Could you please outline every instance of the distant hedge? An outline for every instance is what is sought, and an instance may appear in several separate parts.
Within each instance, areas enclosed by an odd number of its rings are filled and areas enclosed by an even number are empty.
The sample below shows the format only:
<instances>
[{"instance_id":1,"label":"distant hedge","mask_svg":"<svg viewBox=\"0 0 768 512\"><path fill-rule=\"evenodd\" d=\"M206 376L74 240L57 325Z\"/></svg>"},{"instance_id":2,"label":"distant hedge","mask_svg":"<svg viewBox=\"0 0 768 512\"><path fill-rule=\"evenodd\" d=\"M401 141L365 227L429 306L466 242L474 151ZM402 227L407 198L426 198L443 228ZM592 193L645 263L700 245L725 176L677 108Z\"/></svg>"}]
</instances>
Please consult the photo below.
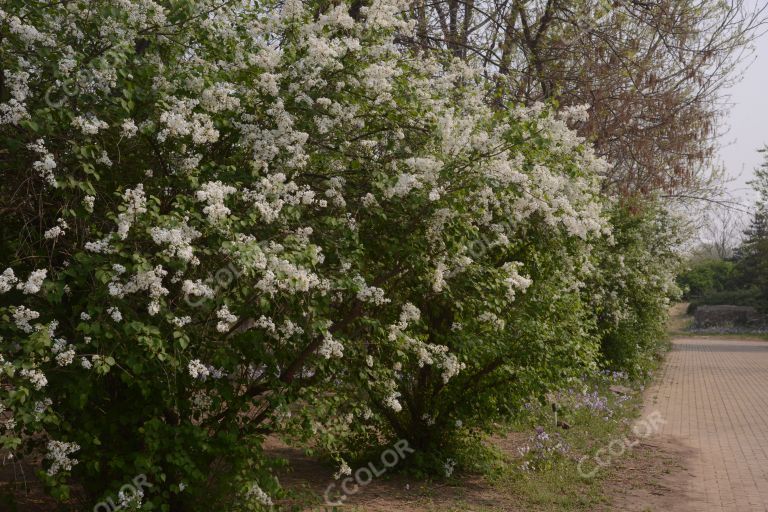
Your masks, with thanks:
<instances>
[{"instance_id":1,"label":"distant hedge","mask_svg":"<svg viewBox=\"0 0 768 512\"><path fill-rule=\"evenodd\" d=\"M704 296L696 298L689 303L687 310L687 314L692 315L700 305L724 305L751 306L759 309L762 304L759 289L755 288L747 288L749 289L725 290L712 292Z\"/></svg>"}]
</instances>

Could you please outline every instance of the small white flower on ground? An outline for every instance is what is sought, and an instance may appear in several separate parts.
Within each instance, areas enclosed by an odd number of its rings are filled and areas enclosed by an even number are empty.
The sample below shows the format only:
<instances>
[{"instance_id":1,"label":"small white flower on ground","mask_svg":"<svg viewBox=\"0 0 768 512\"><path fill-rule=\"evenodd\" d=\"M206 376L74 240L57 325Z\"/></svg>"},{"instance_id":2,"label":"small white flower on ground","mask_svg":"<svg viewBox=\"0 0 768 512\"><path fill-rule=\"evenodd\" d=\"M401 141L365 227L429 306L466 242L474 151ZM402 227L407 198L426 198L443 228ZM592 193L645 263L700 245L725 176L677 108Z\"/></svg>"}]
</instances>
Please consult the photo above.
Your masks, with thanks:
<instances>
[{"instance_id":1,"label":"small white flower on ground","mask_svg":"<svg viewBox=\"0 0 768 512\"><path fill-rule=\"evenodd\" d=\"M273 504L271 499L258 485L254 483L250 488L246 494L247 498L256 500L259 503L265 506L272 506Z\"/></svg>"},{"instance_id":2,"label":"small white flower on ground","mask_svg":"<svg viewBox=\"0 0 768 512\"><path fill-rule=\"evenodd\" d=\"M342 476L348 476L352 474L352 470L345 460L341 459L341 464L338 471L334 474L334 479L338 480Z\"/></svg>"},{"instance_id":3,"label":"small white flower on ground","mask_svg":"<svg viewBox=\"0 0 768 512\"><path fill-rule=\"evenodd\" d=\"M453 474L456 463L454 460L449 458L445 461L443 465L444 473L446 478L450 477Z\"/></svg>"}]
</instances>

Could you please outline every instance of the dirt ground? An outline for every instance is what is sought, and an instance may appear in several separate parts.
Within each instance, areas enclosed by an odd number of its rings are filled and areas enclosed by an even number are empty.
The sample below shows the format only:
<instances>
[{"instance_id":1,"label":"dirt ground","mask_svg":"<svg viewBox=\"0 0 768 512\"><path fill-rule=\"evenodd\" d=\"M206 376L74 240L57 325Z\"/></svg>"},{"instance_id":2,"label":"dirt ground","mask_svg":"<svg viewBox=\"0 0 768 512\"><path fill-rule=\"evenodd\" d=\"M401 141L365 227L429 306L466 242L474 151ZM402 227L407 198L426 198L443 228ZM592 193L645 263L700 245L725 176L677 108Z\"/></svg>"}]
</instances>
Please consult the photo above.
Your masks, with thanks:
<instances>
[{"instance_id":1,"label":"dirt ground","mask_svg":"<svg viewBox=\"0 0 768 512\"><path fill-rule=\"evenodd\" d=\"M691 450L677 443L667 441L642 442L624 457L616 461L602 485L607 503L592 509L598 512L625 511L629 512L672 511L685 502L685 488L691 476L685 465L692 455ZM338 510L374 512L404 512L483 511L526 512L532 510L529 504L522 503L519 498L494 485L479 475L464 475L454 483L419 482L397 475L390 478L377 479L354 495L348 497ZM272 453L289 459L292 470L281 477L281 484L293 489L303 489L307 496L321 496L329 484L335 483L332 469L275 440L271 440L267 450ZM506 438L496 438L491 441L502 450L512 453L525 442L525 435L513 434ZM334 508L320 505L304 506L303 510L330 511ZM280 502L281 504L298 506L299 503Z\"/></svg>"}]
</instances>

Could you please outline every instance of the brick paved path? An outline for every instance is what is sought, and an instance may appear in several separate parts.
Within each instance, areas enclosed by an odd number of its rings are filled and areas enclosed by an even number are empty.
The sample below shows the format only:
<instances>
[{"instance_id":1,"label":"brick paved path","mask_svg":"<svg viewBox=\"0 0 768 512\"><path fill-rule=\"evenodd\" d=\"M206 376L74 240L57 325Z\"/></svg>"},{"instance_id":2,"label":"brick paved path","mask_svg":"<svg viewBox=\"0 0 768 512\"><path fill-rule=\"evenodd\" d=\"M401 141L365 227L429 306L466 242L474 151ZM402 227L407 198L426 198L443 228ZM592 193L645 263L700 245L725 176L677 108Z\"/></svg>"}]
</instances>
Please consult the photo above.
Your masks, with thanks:
<instances>
[{"instance_id":1,"label":"brick paved path","mask_svg":"<svg viewBox=\"0 0 768 512\"><path fill-rule=\"evenodd\" d=\"M685 482L686 496L678 510L702 512L717 511L740 512L768 512L768 342L709 338L680 338L675 340L658 384L649 389L645 414L658 410L666 421L656 436L684 444L691 448L692 457L685 464L692 477Z\"/></svg>"}]
</instances>

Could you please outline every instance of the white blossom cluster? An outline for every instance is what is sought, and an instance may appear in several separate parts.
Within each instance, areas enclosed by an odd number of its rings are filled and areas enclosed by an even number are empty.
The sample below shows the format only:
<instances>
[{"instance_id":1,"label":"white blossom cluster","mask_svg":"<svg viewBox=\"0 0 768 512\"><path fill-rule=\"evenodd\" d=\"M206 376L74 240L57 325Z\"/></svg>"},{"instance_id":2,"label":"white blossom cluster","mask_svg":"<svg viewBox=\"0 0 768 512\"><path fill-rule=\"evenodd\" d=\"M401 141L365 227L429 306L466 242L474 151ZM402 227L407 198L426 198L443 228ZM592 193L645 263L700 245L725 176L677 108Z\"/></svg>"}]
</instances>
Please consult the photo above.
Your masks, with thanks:
<instances>
[{"instance_id":1,"label":"white blossom cluster","mask_svg":"<svg viewBox=\"0 0 768 512\"><path fill-rule=\"evenodd\" d=\"M39 175L49 186L56 186L56 179L53 171L58 166L52 154L47 150L43 139L38 139L37 141L28 145L29 149L37 153L39 160L35 161L32 165Z\"/></svg>"},{"instance_id":2,"label":"white blossom cluster","mask_svg":"<svg viewBox=\"0 0 768 512\"><path fill-rule=\"evenodd\" d=\"M12 268L6 268L0 276L0 293L5 293L13 289L13 285L19 281L16 277Z\"/></svg>"},{"instance_id":3,"label":"white blossom cluster","mask_svg":"<svg viewBox=\"0 0 768 512\"><path fill-rule=\"evenodd\" d=\"M196 192L196 200L207 203L203 210L211 224L216 224L227 217L231 211L224 203L227 197L237 192L236 188L229 185L225 185L221 181L207 182Z\"/></svg>"},{"instance_id":4,"label":"white blossom cluster","mask_svg":"<svg viewBox=\"0 0 768 512\"><path fill-rule=\"evenodd\" d=\"M368 286L362 276L357 276L354 280L356 285L359 287L356 295L358 300L371 303L377 306L382 306L392 301L385 296L385 292L383 289L373 286Z\"/></svg>"},{"instance_id":5,"label":"white blossom cluster","mask_svg":"<svg viewBox=\"0 0 768 512\"><path fill-rule=\"evenodd\" d=\"M59 218L57 221L57 225L45 231L44 236L45 239L56 239L66 234L65 230L68 229L68 225L63 219Z\"/></svg>"},{"instance_id":6,"label":"white blossom cluster","mask_svg":"<svg viewBox=\"0 0 768 512\"><path fill-rule=\"evenodd\" d=\"M159 245L167 245L165 253L172 257L177 257L181 260L193 264L199 264L199 260L194 254L194 249L191 244L193 240L201 236L200 232L190 226L184 221L179 227L171 228L167 228L155 226L151 228L151 235L154 242Z\"/></svg>"},{"instance_id":7,"label":"white blossom cluster","mask_svg":"<svg viewBox=\"0 0 768 512\"><path fill-rule=\"evenodd\" d=\"M128 189L124 192L123 197L125 211L121 212L118 216L117 221L117 234L120 239L125 240L133 223L140 214L146 213L146 198L142 184L138 184L134 189Z\"/></svg>"},{"instance_id":8,"label":"white blossom cluster","mask_svg":"<svg viewBox=\"0 0 768 512\"><path fill-rule=\"evenodd\" d=\"M334 357L340 358L343 357L343 352L344 348L343 344L333 337L330 332L326 332L323 336L322 342L318 350L318 354L327 359Z\"/></svg>"},{"instance_id":9,"label":"white blossom cluster","mask_svg":"<svg viewBox=\"0 0 768 512\"><path fill-rule=\"evenodd\" d=\"M153 269L145 271L139 271L124 283L120 282L116 275L108 285L109 295L119 298L123 298L128 294L132 294L143 291L147 292L150 299L148 307L148 311L150 315L158 314L160 307L159 299L169 294L169 290L163 286L163 280L168 273L160 264Z\"/></svg>"},{"instance_id":10,"label":"white blossom cluster","mask_svg":"<svg viewBox=\"0 0 768 512\"><path fill-rule=\"evenodd\" d=\"M61 338L55 339L51 349L52 353L55 355L55 359L58 365L64 367L70 365L73 361L76 354L73 346L69 344L65 339Z\"/></svg>"},{"instance_id":11,"label":"white blossom cluster","mask_svg":"<svg viewBox=\"0 0 768 512\"><path fill-rule=\"evenodd\" d=\"M172 108L163 112L159 119L165 128L158 133L157 138L161 143L169 137L178 137L191 136L192 141L196 144L214 143L219 139L219 133L215 128L211 119L206 113L192 111L199 104L199 100L185 99L176 99Z\"/></svg>"},{"instance_id":12,"label":"white blossom cluster","mask_svg":"<svg viewBox=\"0 0 768 512\"><path fill-rule=\"evenodd\" d=\"M81 130L83 134L90 135L96 135L101 130L109 128L108 124L92 115L87 115L85 116L79 116L74 119L73 120L71 125Z\"/></svg>"},{"instance_id":13,"label":"white blossom cluster","mask_svg":"<svg viewBox=\"0 0 768 512\"><path fill-rule=\"evenodd\" d=\"M29 322L40 317L40 313L36 311L29 309L24 306L19 306L14 309L13 316L16 327L17 327L26 333L32 333L35 329L30 324Z\"/></svg>"},{"instance_id":14,"label":"white blossom cluster","mask_svg":"<svg viewBox=\"0 0 768 512\"><path fill-rule=\"evenodd\" d=\"M208 367L201 363L199 359L194 359L189 362L187 367L189 375L194 379L199 379L203 380L211 374Z\"/></svg>"},{"instance_id":15,"label":"white blossom cluster","mask_svg":"<svg viewBox=\"0 0 768 512\"><path fill-rule=\"evenodd\" d=\"M258 484L253 483L247 491L245 495L246 499L250 499L255 501L261 505L271 507L273 504L271 497L267 494L260 488Z\"/></svg>"},{"instance_id":16,"label":"white blossom cluster","mask_svg":"<svg viewBox=\"0 0 768 512\"><path fill-rule=\"evenodd\" d=\"M23 369L19 372L21 376L27 378L30 382L34 386L36 390L40 390L46 386L47 386L48 382L46 377L42 371L34 369Z\"/></svg>"},{"instance_id":17,"label":"white blossom cluster","mask_svg":"<svg viewBox=\"0 0 768 512\"><path fill-rule=\"evenodd\" d=\"M39 292L47 275L47 269L39 269L34 271L30 274L25 282L19 282L16 287L17 289L22 291L25 294L35 294Z\"/></svg>"},{"instance_id":18,"label":"white blossom cluster","mask_svg":"<svg viewBox=\"0 0 768 512\"><path fill-rule=\"evenodd\" d=\"M76 443L72 443L60 441L52 440L47 443L48 452L45 458L51 461L51 465L47 471L48 476L55 476L61 471L69 471L80 461L69 456L75 452L80 450L80 446Z\"/></svg>"},{"instance_id":19,"label":"white blossom cluster","mask_svg":"<svg viewBox=\"0 0 768 512\"><path fill-rule=\"evenodd\" d=\"M225 333L231 330L232 328L238 320L238 317L230 312L227 306L228 305L224 305L217 311L216 315L219 320L216 327L217 331L221 333Z\"/></svg>"}]
</instances>

